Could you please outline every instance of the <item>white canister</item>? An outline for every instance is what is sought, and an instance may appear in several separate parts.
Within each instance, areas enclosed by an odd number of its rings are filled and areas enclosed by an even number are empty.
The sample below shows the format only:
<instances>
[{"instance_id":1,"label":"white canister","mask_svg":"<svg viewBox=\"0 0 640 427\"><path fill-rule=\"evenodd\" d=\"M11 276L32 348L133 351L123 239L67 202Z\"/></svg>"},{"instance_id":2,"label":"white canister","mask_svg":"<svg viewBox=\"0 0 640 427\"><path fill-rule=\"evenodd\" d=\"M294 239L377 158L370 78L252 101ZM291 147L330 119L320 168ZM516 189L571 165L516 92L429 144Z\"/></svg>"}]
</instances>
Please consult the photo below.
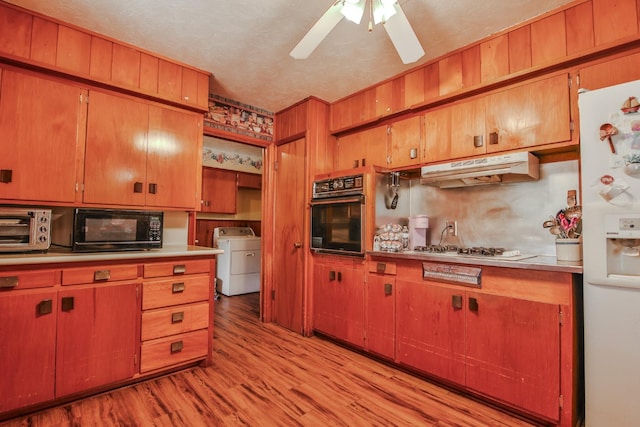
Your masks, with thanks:
<instances>
[{"instance_id":1,"label":"white canister","mask_svg":"<svg viewBox=\"0 0 640 427\"><path fill-rule=\"evenodd\" d=\"M565 238L563 239L556 239L556 255L557 261L567 261L576 262L582 260L582 238Z\"/></svg>"}]
</instances>

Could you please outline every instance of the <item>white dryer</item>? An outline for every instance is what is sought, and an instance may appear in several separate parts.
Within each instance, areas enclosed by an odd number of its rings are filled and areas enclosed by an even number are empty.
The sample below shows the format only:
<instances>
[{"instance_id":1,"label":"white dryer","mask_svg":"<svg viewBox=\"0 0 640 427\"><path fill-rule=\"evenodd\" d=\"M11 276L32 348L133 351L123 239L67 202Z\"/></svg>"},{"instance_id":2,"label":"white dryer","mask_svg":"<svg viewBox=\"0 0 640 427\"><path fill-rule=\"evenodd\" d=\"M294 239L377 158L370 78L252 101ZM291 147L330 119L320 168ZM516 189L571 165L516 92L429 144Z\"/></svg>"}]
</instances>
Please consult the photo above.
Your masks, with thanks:
<instances>
[{"instance_id":1,"label":"white dryer","mask_svg":"<svg viewBox=\"0 0 640 427\"><path fill-rule=\"evenodd\" d=\"M261 256L261 238L256 236L251 227L219 227L214 229L213 246L225 251L217 256L216 270L217 280L217 291L227 296L258 292L260 288Z\"/></svg>"}]
</instances>

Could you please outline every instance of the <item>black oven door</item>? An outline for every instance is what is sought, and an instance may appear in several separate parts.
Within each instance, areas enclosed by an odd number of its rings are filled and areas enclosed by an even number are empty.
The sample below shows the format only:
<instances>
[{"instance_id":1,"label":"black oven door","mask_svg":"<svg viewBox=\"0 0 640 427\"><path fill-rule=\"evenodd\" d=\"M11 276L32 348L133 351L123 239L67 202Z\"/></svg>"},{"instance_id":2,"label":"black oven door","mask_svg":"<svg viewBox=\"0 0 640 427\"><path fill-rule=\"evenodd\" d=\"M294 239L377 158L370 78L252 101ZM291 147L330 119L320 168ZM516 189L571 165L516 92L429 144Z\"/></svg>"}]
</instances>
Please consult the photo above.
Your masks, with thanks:
<instances>
[{"instance_id":1,"label":"black oven door","mask_svg":"<svg viewBox=\"0 0 640 427\"><path fill-rule=\"evenodd\" d=\"M348 197L311 201L311 249L320 252L359 256L364 256L364 216L365 212L364 196Z\"/></svg>"}]
</instances>

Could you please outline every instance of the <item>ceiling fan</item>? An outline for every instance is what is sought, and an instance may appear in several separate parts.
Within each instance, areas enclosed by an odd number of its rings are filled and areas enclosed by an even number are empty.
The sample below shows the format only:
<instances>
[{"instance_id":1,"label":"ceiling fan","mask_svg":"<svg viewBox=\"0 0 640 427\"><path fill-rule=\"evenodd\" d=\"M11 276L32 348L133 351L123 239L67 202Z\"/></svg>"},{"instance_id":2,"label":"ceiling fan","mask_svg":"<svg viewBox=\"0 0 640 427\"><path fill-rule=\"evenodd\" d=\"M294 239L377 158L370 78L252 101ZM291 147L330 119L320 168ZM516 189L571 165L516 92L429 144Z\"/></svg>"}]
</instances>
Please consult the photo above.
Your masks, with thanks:
<instances>
[{"instance_id":1,"label":"ceiling fan","mask_svg":"<svg viewBox=\"0 0 640 427\"><path fill-rule=\"evenodd\" d=\"M368 4L370 17L367 31L372 31L374 24L382 23L397 51L403 63L407 64L417 61L425 53L407 18L397 0L337 0L314 25L289 54L294 58L301 59L307 58L336 25L344 18L357 24L361 22L367 4Z\"/></svg>"}]
</instances>

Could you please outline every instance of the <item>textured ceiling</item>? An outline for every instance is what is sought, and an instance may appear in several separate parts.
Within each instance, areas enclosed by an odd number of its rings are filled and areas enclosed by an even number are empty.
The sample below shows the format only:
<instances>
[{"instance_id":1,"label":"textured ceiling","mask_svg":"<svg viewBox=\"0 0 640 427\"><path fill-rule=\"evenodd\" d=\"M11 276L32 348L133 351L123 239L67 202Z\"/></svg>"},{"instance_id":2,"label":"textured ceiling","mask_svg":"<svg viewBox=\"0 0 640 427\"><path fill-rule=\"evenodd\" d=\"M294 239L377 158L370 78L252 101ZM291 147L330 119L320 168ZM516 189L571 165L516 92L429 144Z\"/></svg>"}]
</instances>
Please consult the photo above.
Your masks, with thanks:
<instances>
[{"instance_id":1,"label":"textured ceiling","mask_svg":"<svg viewBox=\"0 0 640 427\"><path fill-rule=\"evenodd\" d=\"M297 60L290 57L289 52L335 0L30 0L5 0L12 3L125 42L213 73L211 92L274 112L312 95L331 102L446 53L567 3L572 0L400 0L400 4L412 25L426 53L418 62L406 65L402 63L383 28L378 26L368 33L366 15L359 26L343 19L307 59Z\"/></svg>"}]
</instances>

